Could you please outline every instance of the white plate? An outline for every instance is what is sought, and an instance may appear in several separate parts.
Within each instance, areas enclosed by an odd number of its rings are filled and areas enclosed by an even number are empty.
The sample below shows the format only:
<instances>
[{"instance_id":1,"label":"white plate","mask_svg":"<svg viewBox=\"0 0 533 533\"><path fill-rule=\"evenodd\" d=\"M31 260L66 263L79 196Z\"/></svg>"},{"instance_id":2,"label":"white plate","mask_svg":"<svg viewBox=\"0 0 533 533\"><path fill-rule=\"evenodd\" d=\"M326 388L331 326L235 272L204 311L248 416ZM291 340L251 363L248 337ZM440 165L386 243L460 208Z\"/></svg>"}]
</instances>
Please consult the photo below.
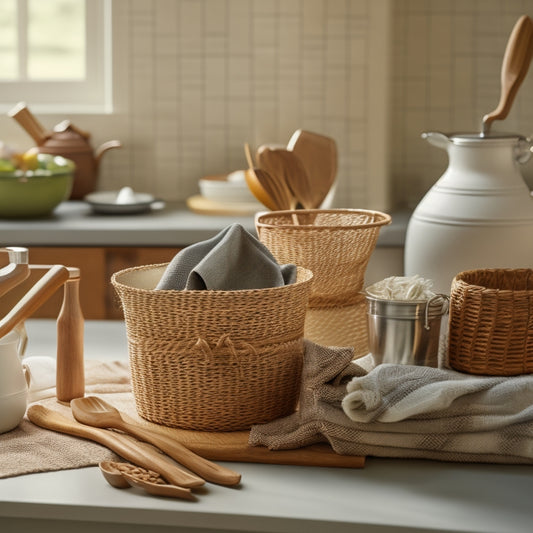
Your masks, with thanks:
<instances>
[{"instance_id":1,"label":"white plate","mask_svg":"<svg viewBox=\"0 0 533 533\"><path fill-rule=\"evenodd\" d=\"M228 181L228 175L224 175L205 177L198 180L199 189L202 196L207 199L217 202L246 203L252 203L256 201L245 180L244 175L244 171L237 171L231 174L235 177Z\"/></svg>"},{"instance_id":2,"label":"white plate","mask_svg":"<svg viewBox=\"0 0 533 533\"><path fill-rule=\"evenodd\" d=\"M147 193L135 193L136 202L127 204L117 204L116 200L119 191L101 191L88 194L84 199L91 207L94 212L104 214L134 214L148 211L163 204L163 203L157 200L151 195Z\"/></svg>"}]
</instances>

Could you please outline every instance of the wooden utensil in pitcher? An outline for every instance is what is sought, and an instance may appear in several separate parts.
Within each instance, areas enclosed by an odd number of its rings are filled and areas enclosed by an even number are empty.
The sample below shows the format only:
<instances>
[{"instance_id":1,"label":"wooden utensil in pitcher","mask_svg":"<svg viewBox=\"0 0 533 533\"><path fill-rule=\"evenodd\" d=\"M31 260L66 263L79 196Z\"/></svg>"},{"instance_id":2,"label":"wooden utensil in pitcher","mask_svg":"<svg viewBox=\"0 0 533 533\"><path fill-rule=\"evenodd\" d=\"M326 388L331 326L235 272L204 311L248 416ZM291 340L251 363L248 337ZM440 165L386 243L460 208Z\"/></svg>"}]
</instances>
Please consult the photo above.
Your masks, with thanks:
<instances>
[{"instance_id":1,"label":"wooden utensil in pitcher","mask_svg":"<svg viewBox=\"0 0 533 533\"><path fill-rule=\"evenodd\" d=\"M510 35L507 45L503 60L501 74L501 91L499 104L494 110L483 117L482 126L482 135L488 135L493 120L502 120L506 118L510 110L515 97L528 71L533 54L533 21L529 16L523 15L516 23Z\"/></svg>"}]
</instances>

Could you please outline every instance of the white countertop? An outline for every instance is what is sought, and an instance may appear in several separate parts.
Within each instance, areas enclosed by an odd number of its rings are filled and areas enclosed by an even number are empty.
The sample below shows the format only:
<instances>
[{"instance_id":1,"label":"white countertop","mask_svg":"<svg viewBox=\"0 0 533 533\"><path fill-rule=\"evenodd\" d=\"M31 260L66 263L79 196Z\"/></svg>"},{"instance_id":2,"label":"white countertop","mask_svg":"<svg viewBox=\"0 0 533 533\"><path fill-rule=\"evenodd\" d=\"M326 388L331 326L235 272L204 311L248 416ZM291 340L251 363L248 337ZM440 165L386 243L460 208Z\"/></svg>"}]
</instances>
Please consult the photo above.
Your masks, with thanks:
<instances>
[{"instance_id":1,"label":"white countertop","mask_svg":"<svg viewBox=\"0 0 533 533\"><path fill-rule=\"evenodd\" d=\"M15 477L0 480L0 529L1 533L20 532L120 532L169 531L198 533L230 531L252 532L359 532L370 533L395 532L429 532L530 533L533 529L533 509L531 503L533 484L533 470L527 466L444 463L432 461L369 458L364 469L329 468L229 463L229 467L242 473L242 482L240 488L227 488L209 484L206 492L195 503L149 496L135 489L117 490L108 485L96 467ZM123 322L87 321L85 330L86 358L109 360L127 357L125 331ZM55 324L54 320L31 320L26 323L29 335L28 355L55 355Z\"/></svg>"},{"instance_id":2,"label":"white countertop","mask_svg":"<svg viewBox=\"0 0 533 533\"><path fill-rule=\"evenodd\" d=\"M50 216L45 218L24 220L14 219L0 219L1 246L148 246L179 247L210 238L231 223L239 223L249 231L255 232L254 215L242 216L202 215L191 212L183 203L167 203L164 209L133 215L106 215L94 214L88 204L82 201L70 201L61 203ZM408 212L393 213L392 225L381 228L378 246L402 246L408 218Z\"/></svg>"}]
</instances>

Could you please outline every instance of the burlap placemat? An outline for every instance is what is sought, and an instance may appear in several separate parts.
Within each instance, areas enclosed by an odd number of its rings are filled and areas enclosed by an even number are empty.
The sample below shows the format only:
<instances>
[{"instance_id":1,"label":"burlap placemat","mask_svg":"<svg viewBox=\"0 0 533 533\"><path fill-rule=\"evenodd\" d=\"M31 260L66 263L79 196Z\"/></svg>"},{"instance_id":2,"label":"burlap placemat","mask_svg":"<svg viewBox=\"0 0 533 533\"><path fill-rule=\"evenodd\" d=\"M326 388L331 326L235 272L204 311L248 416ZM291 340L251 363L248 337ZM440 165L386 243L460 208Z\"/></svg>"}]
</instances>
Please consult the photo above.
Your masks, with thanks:
<instances>
[{"instance_id":1,"label":"burlap placemat","mask_svg":"<svg viewBox=\"0 0 533 533\"><path fill-rule=\"evenodd\" d=\"M87 440L43 429L33 424L25 417L19 426L11 431L0 435L0 479L24 474L77 468L95 465L104 460L118 460L118 456L105 447ZM128 362L104 362L88 360L85 362L86 394L97 394L103 398L111 398L111 402L132 416L136 416L129 375ZM67 417L72 418L70 407L57 401L54 396L35 402L57 411Z\"/></svg>"}]
</instances>

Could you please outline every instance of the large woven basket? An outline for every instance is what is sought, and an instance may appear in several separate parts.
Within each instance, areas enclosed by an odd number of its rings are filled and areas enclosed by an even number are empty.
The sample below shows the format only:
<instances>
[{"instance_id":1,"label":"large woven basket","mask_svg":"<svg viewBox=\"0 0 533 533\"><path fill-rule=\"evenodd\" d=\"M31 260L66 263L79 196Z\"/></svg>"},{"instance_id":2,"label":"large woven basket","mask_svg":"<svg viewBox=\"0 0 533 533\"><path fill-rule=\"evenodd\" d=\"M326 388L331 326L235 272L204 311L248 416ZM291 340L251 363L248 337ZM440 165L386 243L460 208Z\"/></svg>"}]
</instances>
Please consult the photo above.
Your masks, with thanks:
<instances>
[{"instance_id":1,"label":"large woven basket","mask_svg":"<svg viewBox=\"0 0 533 533\"><path fill-rule=\"evenodd\" d=\"M481 269L462 272L455 277L452 283L450 304L448 357L450 366L456 370L473 374L510 376L533 372L533 269Z\"/></svg>"},{"instance_id":2,"label":"large woven basket","mask_svg":"<svg viewBox=\"0 0 533 533\"><path fill-rule=\"evenodd\" d=\"M317 343L329 346L353 346L356 356L368 353L366 314L366 301L362 293L367 264L374 250L381 227L390 223L391 217L383 212L358 209L331 209L327 210L309 210L279 211L257 214L255 223L259 239L265 244L280 263L294 263L312 271L314 276L305 328L305 337Z\"/></svg>"},{"instance_id":3,"label":"large woven basket","mask_svg":"<svg viewBox=\"0 0 533 533\"><path fill-rule=\"evenodd\" d=\"M195 430L228 431L247 429L254 424L266 422L293 412L297 403L303 358L303 336L306 308L313 275L309 270L298 268L297 281L293 284L275 288L229 291L195 291L153 290L167 266L163 264L131 268L115 273L111 280L120 298L125 317L134 397L138 413L146 419L163 425Z\"/></svg>"}]
</instances>

